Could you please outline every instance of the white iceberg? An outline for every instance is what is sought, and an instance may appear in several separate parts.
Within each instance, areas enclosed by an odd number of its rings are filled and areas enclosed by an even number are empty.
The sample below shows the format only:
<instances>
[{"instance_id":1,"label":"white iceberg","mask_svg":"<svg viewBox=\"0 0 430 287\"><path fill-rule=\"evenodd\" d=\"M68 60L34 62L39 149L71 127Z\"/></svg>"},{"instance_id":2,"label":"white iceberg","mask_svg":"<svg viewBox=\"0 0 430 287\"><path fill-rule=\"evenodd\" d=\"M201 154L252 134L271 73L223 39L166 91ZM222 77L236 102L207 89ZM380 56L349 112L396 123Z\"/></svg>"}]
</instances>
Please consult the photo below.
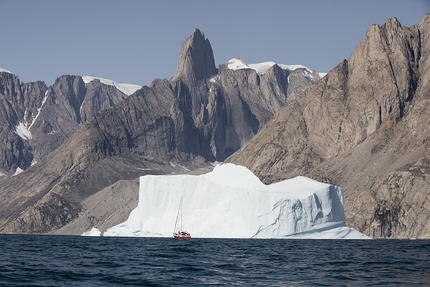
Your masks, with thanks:
<instances>
[{"instance_id":1,"label":"white iceberg","mask_svg":"<svg viewBox=\"0 0 430 287\"><path fill-rule=\"evenodd\" d=\"M215 167L212 172L202 175L147 175L140 178L139 200L138 205L130 214L128 220L107 230L103 236L172 237L179 204L182 196L182 213L183 229L191 233L191 237L210 238L338 238L359 239L370 238L357 231L344 225L343 193L339 187L323 183L302 176L265 186L248 168L231 164L224 164Z\"/></svg>"},{"instance_id":2,"label":"white iceberg","mask_svg":"<svg viewBox=\"0 0 430 287\"><path fill-rule=\"evenodd\" d=\"M98 229L94 227L90 230L85 232L80 236L101 236L101 231Z\"/></svg>"}]
</instances>

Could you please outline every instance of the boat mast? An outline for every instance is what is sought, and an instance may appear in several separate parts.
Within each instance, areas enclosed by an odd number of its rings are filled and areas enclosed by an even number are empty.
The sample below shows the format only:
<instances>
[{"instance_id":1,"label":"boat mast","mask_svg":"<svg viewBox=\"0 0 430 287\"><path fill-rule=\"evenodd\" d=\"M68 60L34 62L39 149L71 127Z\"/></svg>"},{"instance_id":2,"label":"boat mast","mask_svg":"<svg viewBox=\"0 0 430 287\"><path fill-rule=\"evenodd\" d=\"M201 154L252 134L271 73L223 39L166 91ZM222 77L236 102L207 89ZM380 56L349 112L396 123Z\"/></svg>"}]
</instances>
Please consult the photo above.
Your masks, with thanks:
<instances>
[{"instance_id":1,"label":"boat mast","mask_svg":"<svg viewBox=\"0 0 430 287\"><path fill-rule=\"evenodd\" d=\"M182 198L181 196L180 209L180 223L179 227L181 232L183 231L182 222Z\"/></svg>"},{"instance_id":2,"label":"boat mast","mask_svg":"<svg viewBox=\"0 0 430 287\"><path fill-rule=\"evenodd\" d=\"M182 201L182 195L181 198L179 206L177 215L175 223L174 232L175 233L176 233L176 229L178 221L179 215L181 209ZM182 223L182 213L181 215L181 225Z\"/></svg>"}]
</instances>

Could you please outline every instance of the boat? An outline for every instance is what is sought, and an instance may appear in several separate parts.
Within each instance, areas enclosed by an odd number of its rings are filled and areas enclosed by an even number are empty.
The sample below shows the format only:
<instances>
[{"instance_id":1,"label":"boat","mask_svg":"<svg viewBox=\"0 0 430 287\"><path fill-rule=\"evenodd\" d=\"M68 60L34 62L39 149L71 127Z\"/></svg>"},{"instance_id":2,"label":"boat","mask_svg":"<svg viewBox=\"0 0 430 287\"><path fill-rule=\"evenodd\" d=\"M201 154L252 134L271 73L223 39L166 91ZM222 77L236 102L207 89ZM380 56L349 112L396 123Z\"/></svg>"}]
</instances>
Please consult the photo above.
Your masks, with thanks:
<instances>
[{"instance_id":1,"label":"boat","mask_svg":"<svg viewBox=\"0 0 430 287\"><path fill-rule=\"evenodd\" d=\"M183 231L182 228L182 196L180 202L174 228L173 237L177 239L186 239L191 238L191 234L186 231ZM179 226L178 225L178 220L179 222ZM180 228L178 230L177 227L178 227Z\"/></svg>"}]
</instances>

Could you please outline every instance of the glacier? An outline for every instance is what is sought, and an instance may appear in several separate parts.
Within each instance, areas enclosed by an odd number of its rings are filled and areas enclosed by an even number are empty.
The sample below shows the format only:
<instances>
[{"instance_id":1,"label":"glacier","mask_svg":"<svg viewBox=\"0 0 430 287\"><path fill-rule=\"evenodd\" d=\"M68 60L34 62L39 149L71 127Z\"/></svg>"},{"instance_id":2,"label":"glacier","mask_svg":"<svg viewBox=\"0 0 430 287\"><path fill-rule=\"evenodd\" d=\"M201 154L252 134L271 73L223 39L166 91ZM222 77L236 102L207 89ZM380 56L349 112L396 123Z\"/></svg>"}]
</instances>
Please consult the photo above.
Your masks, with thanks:
<instances>
[{"instance_id":1,"label":"glacier","mask_svg":"<svg viewBox=\"0 0 430 287\"><path fill-rule=\"evenodd\" d=\"M319 182L302 176L269 185L263 184L251 171L244 167L229 163L216 166L211 172L201 175L148 175L140 177L139 198L138 205L130 214L126 221L110 228L102 236L172 237L179 204L182 197L182 219L184 229L191 233L191 237L204 238L284 238L365 239L370 237L344 225L343 193L340 187ZM96 235L94 231L84 235Z\"/></svg>"}]
</instances>

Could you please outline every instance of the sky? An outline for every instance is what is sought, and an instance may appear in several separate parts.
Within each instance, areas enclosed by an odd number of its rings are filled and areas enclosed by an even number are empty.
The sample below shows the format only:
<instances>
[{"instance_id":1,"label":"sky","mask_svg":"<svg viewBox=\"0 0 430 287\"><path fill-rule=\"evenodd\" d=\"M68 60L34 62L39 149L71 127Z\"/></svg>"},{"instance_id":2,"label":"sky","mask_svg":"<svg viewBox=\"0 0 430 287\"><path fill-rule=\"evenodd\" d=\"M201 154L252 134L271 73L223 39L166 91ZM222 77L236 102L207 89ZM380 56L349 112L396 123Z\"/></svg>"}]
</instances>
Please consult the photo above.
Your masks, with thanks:
<instances>
[{"instance_id":1,"label":"sky","mask_svg":"<svg viewBox=\"0 0 430 287\"><path fill-rule=\"evenodd\" d=\"M238 55L247 64L269 61L291 65L300 64L320 72L328 72L344 59L348 59L354 49L361 41L371 24L384 24L388 18L395 17L405 26L417 25L426 13L430 13L430 0L424 0L299 0L294 1L280 0L257 1L223 0L212 1L206 0L116 0L0 0L0 18L2 23L0 53L0 67L10 71L19 77L22 82L42 80L51 86L57 77L66 74L101 77L124 83L148 85L156 78L170 79L176 72L181 44L197 28L204 33L211 43L217 67Z\"/></svg>"}]
</instances>

